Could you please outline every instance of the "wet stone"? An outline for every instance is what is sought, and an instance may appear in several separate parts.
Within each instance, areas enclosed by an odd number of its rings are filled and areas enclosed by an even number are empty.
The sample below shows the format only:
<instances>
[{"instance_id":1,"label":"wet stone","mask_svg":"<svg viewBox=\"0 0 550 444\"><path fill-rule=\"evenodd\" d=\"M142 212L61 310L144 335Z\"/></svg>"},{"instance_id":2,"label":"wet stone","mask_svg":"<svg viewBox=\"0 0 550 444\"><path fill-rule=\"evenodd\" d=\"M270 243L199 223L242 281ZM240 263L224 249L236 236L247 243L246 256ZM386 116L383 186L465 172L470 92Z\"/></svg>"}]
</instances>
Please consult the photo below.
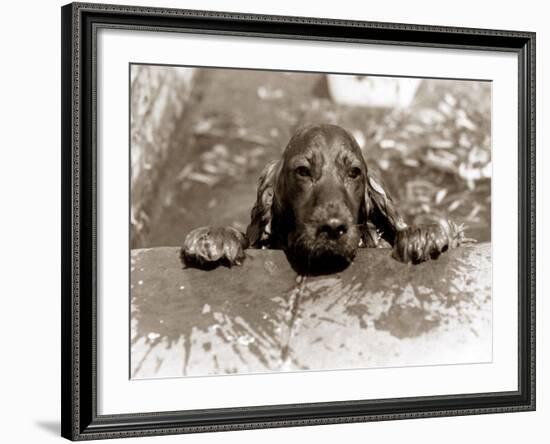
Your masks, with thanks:
<instances>
[{"instance_id":1,"label":"wet stone","mask_svg":"<svg viewBox=\"0 0 550 444\"><path fill-rule=\"evenodd\" d=\"M492 360L491 259L490 243L450 251L437 260L418 265L402 264L394 260L387 249L361 249L354 263L341 273L314 277L298 277L289 265L283 252L271 250L247 250L247 259L241 267L221 267L208 271L183 268L179 260L179 248L157 248L132 251L132 260L136 270L132 273L131 308L131 378L148 378L323 369L332 369L486 362Z\"/></svg>"}]
</instances>

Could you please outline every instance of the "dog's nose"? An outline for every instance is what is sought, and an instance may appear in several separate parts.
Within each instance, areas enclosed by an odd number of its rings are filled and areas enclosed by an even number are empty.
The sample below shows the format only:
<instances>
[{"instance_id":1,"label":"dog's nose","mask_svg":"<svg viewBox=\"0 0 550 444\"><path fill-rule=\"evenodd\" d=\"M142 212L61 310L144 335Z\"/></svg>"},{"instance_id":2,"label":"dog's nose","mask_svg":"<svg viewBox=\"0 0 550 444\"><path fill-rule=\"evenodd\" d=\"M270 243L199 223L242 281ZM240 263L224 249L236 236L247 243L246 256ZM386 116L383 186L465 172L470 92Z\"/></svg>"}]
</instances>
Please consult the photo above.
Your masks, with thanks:
<instances>
[{"instance_id":1,"label":"dog's nose","mask_svg":"<svg viewBox=\"0 0 550 444\"><path fill-rule=\"evenodd\" d=\"M347 225L339 218L331 218L319 227L319 234L325 235L331 239L338 239L346 233L348 229Z\"/></svg>"}]
</instances>

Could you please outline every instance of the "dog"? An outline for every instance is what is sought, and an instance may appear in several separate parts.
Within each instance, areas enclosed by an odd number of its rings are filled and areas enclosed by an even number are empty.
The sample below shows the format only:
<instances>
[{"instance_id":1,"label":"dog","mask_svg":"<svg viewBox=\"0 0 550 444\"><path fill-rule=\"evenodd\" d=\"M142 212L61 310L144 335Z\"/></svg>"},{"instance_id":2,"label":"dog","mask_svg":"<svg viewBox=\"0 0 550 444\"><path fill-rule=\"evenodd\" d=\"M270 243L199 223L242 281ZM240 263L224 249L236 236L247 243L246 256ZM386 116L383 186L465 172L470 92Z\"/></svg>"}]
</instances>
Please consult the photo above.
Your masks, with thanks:
<instances>
[{"instance_id":1,"label":"dog","mask_svg":"<svg viewBox=\"0 0 550 444\"><path fill-rule=\"evenodd\" d=\"M352 263L358 248L393 246L393 256L399 261L417 263L436 258L442 253L461 244L464 239L463 229L450 221L434 224L408 226L401 215L382 181L368 168L357 142L351 134L340 126L328 124L302 126L292 136L280 160L272 162L265 167L260 177L256 201L251 211L251 220L245 234L232 227L201 227L190 232L185 239L181 252L181 259L185 266L210 269L220 265L232 266L242 264L246 257L245 248L283 249L295 271L301 274L329 273L343 269Z\"/></svg>"}]
</instances>

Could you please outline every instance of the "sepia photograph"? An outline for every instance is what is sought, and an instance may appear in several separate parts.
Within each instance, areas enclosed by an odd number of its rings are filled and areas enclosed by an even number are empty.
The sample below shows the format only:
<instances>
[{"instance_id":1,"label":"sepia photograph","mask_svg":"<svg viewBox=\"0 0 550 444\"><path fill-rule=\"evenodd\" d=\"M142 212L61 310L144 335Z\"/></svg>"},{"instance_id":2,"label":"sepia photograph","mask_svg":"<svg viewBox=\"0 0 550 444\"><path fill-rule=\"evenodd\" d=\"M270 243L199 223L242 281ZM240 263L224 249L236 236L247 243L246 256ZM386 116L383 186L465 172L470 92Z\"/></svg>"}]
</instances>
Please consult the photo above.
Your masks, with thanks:
<instances>
[{"instance_id":1,"label":"sepia photograph","mask_svg":"<svg viewBox=\"0 0 550 444\"><path fill-rule=\"evenodd\" d=\"M536 411L536 273L537 269L536 214L536 35L520 25L500 26L490 14L432 20L433 7L399 22L375 13L355 16L339 4L332 15L301 6L295 16L260 13L120 5L73 3L61 9L61 435L70 440L152 437L193 433L286 428L291 435L321 424L338 431L345 424L355 436L372 435L372 422L380 423L379 440L388 439L400 419L440 418L431 425L462 442L469 438L448 432L448 426L473 414L483 431L504 430L486 425L496 414ZM526 427L512 427L518 441Z\"/></svg>"},{"instance_id":2,"label":"sepia photograph","mask_svg":"<svg viewBox=\"0 0 550 444\"><path fill-rule=\"evenodd\" d=\"M327 73L163 65L131 63L129 69L130 216L130 318L129 347L131 379L169 378L488 363L493 359L491 212L492 144L492 84L490 80L404 77L348 73Z\"/></svg>"}]
</instances>

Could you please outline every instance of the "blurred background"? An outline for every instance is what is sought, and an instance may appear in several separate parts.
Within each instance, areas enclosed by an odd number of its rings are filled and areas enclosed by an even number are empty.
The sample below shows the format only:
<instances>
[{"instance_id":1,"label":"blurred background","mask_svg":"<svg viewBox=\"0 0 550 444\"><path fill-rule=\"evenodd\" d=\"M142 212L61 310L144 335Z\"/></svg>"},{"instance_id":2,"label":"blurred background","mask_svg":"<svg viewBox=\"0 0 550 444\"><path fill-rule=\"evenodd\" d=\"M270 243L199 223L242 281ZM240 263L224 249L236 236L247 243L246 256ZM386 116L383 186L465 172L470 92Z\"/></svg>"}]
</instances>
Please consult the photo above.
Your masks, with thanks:
<instances>
[{"instance_id":1,"label":"blurred background","mask_svg":"<svg viewBox=\"0 0 550 444\"><path fill-rule=\"evenodd\" d=\"M467 225L466 236L482 241L490 241L491 211L491 82L320 74L212 68L188 68L146 65L131 65L131 248L181 245L189 230L204 225L231 225L245 232L256 195L257 180L265 164L280 157L290 137L297 127L310 123L333 123L343 126L355 136L370 167L379 171L409 223L424 223L446 218Z\"/></svg>"}]
</instances>

